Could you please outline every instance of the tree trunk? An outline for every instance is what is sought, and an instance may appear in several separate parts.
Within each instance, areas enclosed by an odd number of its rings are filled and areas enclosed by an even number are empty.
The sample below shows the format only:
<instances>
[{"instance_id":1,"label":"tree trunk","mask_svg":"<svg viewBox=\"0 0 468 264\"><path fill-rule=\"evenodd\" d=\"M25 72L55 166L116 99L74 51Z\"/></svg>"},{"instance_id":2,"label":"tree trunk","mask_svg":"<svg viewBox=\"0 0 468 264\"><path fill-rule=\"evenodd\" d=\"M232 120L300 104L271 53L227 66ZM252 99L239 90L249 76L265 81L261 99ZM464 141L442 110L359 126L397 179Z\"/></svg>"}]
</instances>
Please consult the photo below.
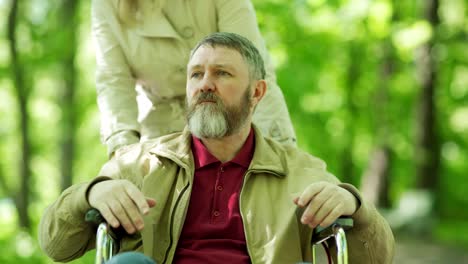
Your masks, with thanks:
<instances>
[{"instance_id":1,"label":"tree trunk","mask_svg":"<svg viewBox=\"0 0 468 264\"><path fill-rule=\"evenodd\" d=\"M15 197L16 207L18 211L20 227L30 230L30 221L28 211L30 189L29 186L31 171L30 165L31 161L31 144L29 134L29 119L27 110L27 106L29 95L29 90L24 80L23 68L19 60L19 56L17 48L16 36L16 32L18 8L18 0L12 0L11 8L8 17L8 32L9 46L11 58L11 65L12 77L18 102L21 139L21 155L19 173L20 171L20 187L18 192Z\"/></svg>"},{"instance_id":2,"label":"tree trunk","mask_svg":"<svg viewBox=\"0 0 468 264\"><path fill-rule=\"evenodd\" d=\"M354 169L353 154L355 131L354 124L356 113L356 107L353 101L354 91L357 82L360 74L359 56L360 56L359 52L360 46L358 43L351 42L349 48L349 58L350 62L348 68L347 81L347 85L345 95L345 106L347 110L348 116L345 117L346 130L347 132L345 144L342 154L342 158L341 175L341 181L349 183L356 184L356 181L354 173Z\"/></svg>"},{"instance_id":3,"label":"tree trunk","mask_svg":"<svg viewBox=\"0 0 468 264\"><path fill-rule=\"evenodd\" d=\"M390 39L385 39L383 46L384 50L379 79L379 83L377 84L377 88L374 109L374 121L376 128L376 132L377 144L376 149L372 155L368 166L363 175L361 189L365 197L379 207L390 208L389 189L389 171L391 167L391 150L389 146L388 139L390 133L389 129L388 104L388 96L389 84L394 71L394 61L393 50Z\"/></svg>"},{"instance_id":4,"label":"tree trunk","mask_svg":"<svg viewBox=\"0 0 468 264\"><path fill-rule=\"evenodd\" d=\"M417 187L428 190L434 193L438 193L438 184L440 157L440 150L439 141L436 129L436 116L435 95L437 67L437 63L432 53L434 45L436 41L436 34L439 23L439 19L437 13L439 5L439 0L426 0L425 5L426 10L425 17L430 23L434 31L434 37L419 50L418 56L416 61L418 68L418 79L421 84L421 91L418 108L416 148L416 165Z\"/></svg>"},{"instance_id":5,"label":"tree trunk","mask_svg":"<svg viewBox=\"0 0 468 264\"><path fill-rule=\"evenodd\" d=\"M364 173L361 188L364 197L375 205L379 207L386 208L390 208L391 205L389 197L389 173L391 166L391 152L389 147L385 145L380 145L374 152L369 163L368 167Z\"/></svg>"},{"instance_id":6,"label":"tree trunk","mask_svg":"<svg viewBox=\"0 0 468 264\"><path fill-rule=\"evenodd\" d=\"M78 1L74 0L63 0L60 7L60 23L64 26L67 42L67 48L64 52L61 64L63 80L63 86L61 91L60 102L62 110L62 116L61 125L62 129L61 136L61 189L63 190L71 186L73 177L73 166L76 132L76 106L75 101L76 79L77 75L75 65L75 57L77 46L75 33L78 32L77 27L77 11Z\"/></svg>"}]
</instances>

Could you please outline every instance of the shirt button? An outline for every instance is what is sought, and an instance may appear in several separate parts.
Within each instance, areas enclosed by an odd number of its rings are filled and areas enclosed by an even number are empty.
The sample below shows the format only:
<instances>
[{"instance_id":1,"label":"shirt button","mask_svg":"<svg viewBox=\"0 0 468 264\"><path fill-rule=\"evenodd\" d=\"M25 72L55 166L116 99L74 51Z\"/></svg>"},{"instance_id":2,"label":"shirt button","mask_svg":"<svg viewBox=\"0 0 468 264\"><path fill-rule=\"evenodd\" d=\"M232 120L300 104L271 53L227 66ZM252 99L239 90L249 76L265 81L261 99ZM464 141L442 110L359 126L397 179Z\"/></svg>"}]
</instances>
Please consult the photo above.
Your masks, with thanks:
<instances>
[{"instance_id":1,"label":"shirt button","mask_svg":"<svg viewBox=\"0 0 468 264\"><path fill-rule=\"evenodd\" d=\"M213 214L213 216L218 217L220 215L219 211L214 211Z\"/></svg>"},{"instance_id":2,"label":"shirt button","mask_svg":"<svg viewBox=\"0 0 468 264\"><path fill-rule=\"evenodd\" d=\"M223 187L219 185L218 184L217 189L218 191L222 191L223 189Z\"/></svg>"},{"instance_id":3,"label":"shirt button","mask_svg":"<svg viewBox=\"0 0 468 264\"><path fill-rule=\"evenodd\" d=\"M189 38L193 37L194 33L194 31L192 27L186 26L188 27L184 27L182 30L182 33L183 37L188 38Z\"/></svg>"},{"instance_id":4,"label":"shirt button","mask_svg":"<svg viewBox=\"0 0 468 264\"><path fill-rule=\"evenodd\" d=\"M224 167L221 167L220 170L222 172L224 172Z\"/></svg>"}]
</instances>

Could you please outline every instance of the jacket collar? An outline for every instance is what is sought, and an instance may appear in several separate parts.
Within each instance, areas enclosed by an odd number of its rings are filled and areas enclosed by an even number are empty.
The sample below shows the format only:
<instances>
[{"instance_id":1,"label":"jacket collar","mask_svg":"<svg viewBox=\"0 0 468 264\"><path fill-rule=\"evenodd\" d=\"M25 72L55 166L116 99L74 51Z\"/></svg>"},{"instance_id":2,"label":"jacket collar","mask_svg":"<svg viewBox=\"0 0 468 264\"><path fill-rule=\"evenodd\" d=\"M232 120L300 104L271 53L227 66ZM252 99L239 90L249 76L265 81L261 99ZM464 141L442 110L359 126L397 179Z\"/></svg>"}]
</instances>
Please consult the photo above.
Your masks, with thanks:
<instances>
[{"instance_id":1,"label":"jacket collar","mask_svg":"<svg viewBox=\"0 0 468 264\"><path fill-rule=\"evenodd\" d=\"M249 170L260 171L267 171L276 176L281 178L287 175L286 161L285 156L279 149L284 147L279 143L271 139L264 138L259 129L253 124L255 135L255 149ZM161 137L154 141L150 148L149 152L158 156L168 158L180 166L188 170L192 170L194 166L194 161L191 149L191 134L186 126L182 132L176 133Z\"/></svg>"}]
</instances>

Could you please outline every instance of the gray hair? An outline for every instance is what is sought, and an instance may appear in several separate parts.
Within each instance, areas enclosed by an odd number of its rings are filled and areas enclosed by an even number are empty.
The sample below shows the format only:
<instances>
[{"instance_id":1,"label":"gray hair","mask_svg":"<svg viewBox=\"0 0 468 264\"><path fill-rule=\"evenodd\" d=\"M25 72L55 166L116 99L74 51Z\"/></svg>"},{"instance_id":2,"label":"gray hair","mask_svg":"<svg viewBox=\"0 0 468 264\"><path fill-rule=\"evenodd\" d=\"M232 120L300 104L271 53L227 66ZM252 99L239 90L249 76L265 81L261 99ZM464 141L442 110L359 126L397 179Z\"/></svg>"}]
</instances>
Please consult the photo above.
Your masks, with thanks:
<instances>
[{"instance_id":1,"label":"gray hair","mask_svg":"<svg viewBox=\"0 0 468 264\"><path fill-rule=\"evenodd\" d=\"M265 79L265 68L263 59L258 50L251 41L244 37L240 35L234 33L222 32L218 32L209 35L201 40L197 44L190 54L190 60L196 51L202 46L209 45L214 48L219 46L222 47L233 49L239 52L243 58L248 64L250 69L250 77L256 79L256 80Z\"/></svg>"}]
</instances>

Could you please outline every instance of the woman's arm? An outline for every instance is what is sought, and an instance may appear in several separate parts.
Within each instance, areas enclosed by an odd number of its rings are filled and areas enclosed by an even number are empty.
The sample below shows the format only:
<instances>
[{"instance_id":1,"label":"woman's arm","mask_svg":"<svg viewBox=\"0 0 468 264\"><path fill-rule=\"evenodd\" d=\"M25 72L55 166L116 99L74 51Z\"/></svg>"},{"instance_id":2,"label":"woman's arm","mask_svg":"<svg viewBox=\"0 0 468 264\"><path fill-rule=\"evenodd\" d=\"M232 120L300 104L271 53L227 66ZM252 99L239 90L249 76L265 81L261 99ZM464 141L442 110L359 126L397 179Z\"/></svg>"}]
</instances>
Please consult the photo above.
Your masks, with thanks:
<instances>
[{"instance_id":1,"label":"woman's arm","mask_svg":"<svg viewBox=\"0 0 468 264\"><path fill-rule=\"evenodd\" d=\"M101 116L101 141L107 145L109 154L111 154L118 148L122 146L131 144L139 141L139 133L140 127L137 120L138 114L135 86L135 79L133 75L124 52L124 48L121 44L123 35L122 27L119 21L115 4L118 1L100 0L92 0L92 34L95 46L96 58L96 78L97 100Z\"/></svg>"}]
</instances>

